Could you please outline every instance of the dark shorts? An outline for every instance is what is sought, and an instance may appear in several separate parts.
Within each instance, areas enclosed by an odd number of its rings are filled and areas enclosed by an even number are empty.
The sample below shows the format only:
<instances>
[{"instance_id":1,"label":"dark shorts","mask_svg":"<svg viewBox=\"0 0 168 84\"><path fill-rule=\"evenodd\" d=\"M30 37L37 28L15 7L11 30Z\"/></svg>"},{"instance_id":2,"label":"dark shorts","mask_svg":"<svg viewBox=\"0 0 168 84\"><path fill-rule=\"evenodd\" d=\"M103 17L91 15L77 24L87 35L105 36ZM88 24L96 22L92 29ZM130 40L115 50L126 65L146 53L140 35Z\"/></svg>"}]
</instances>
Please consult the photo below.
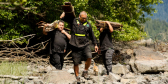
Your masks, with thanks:
<instances>
[{"instance_id":1,"label":"dark shorts","mask_svg":"<svg viewBox=\"0 0 168 84\"><path fill-rule=\"evenodd\" d=\"M81 49L77 48L75 48L73 46L72 50L72 54L71 55L73 59L74 65L82 64L81 63L81 61L86 61L88 57L89 58L92 58L92 55L91 50L89 46L87 46Z\"/></svg>"}]
</instances>

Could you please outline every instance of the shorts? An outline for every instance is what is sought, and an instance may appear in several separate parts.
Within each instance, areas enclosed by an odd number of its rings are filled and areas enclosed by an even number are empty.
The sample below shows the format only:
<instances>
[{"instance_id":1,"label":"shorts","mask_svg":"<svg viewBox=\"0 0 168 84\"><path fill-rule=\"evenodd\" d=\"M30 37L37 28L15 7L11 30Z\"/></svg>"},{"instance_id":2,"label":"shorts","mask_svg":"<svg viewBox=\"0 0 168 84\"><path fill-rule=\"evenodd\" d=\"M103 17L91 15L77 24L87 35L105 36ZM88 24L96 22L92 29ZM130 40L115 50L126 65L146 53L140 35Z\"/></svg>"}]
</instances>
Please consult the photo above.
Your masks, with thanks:
<instances>
[{"instance_id":1,"label":"shorts","mask_svg":"<svg viewBox=\"0 0 168 84\"><path fill-rule=\"evenodd\" d=\"M72 50L71 56L72 56L74 64L75 65L81 64L81 61L85 61L89 58L92 58L92 55L91 50L89 46L90 45L87 46L83 48L82 49L73 47Z\"/></svg>"}]
</instances>

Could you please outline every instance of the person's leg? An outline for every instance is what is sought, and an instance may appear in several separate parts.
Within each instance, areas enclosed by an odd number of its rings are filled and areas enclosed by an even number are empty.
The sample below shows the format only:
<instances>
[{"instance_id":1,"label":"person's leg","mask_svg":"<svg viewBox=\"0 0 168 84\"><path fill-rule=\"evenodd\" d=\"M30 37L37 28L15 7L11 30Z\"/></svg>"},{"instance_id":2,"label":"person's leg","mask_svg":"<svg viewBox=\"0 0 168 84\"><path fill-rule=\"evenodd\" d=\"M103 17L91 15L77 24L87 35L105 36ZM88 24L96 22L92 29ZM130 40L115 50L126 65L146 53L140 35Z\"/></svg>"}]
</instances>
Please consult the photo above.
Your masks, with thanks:
<instances>
[{"instance_id":1,"label":"person's leg","mask_svg":"<svg viewBox=\"0 0 168 84\"><path fill-rule=\"evenodd\" d=\"M78 65L75 65L74 63L74 68L75 76L78 77L79 75L79 69Z\"/></svg>"},{"instance_id":2,"label":"person's leg","mask_svg":"<svg viewBox=\"0 0 168 84\"><path fill-rule=\"evenodd\" d=\"M54 67L59 70L62 70L61 61L60 62L61 58L60 55L58 53L54 53L53 55L53 59L52 59L54 63Z\"/></svg>"},{"instance_id":3,"label":"person's leg","mask_svg":"<svg viewBox=\"0 0 168 84\"><path fill-rule=\"evenodd\" d=\"M110 49L106 51L105 56L105 66L107 71L107 75L109 75L109 72L112 72L112 56L114 52L114 50L112 49Z\"/></svg>"},{"instance_id":4,"label":"person's leg","mask_svg":"<svg viewBox=\"0 0 168 84\"><path fill-rule=\"evenodd\" d=\"M85 69L83 70L87 71L90 66L91 62L91 58L87 58L86 62L85 63Z\"/></svg>"},{"instance_id":5,"label":"person's leg","mask_svg":"<svg viewBox=\"0 0 168 84\"><path fill-rule=\"evenodd\" d=\"M64 53L60 53L60 58L61 66L61 70L63 68L64 58L65 53L64 55Z\"/></svg>"},{"instance_id":6,"label":"person's leg","mask_svg":"<svg viewBox=\"0 0 168 84\"><path fill-rule=\"evenodd\" d=\"M72 55L74 65L74 69L75 75L77 78L79 75L79 65L81 62L81 51L74 51L76 50L72 51L71 55Z\"/></svg>"},{"instance_id":7,"label":"person's leg","mask_svg":"<svg viewBox=\"0 0 168 84\"><path fill-rule=\"evenodd\" d=\"M82 75L85 79L89 79L88 72L88 68L90 67L92 55L91 50L89 46L85 47L85 49L83 50L83 54L85 58L86 62L85 60L85 68L82 74Z\"/></svg>"}]
</instances>

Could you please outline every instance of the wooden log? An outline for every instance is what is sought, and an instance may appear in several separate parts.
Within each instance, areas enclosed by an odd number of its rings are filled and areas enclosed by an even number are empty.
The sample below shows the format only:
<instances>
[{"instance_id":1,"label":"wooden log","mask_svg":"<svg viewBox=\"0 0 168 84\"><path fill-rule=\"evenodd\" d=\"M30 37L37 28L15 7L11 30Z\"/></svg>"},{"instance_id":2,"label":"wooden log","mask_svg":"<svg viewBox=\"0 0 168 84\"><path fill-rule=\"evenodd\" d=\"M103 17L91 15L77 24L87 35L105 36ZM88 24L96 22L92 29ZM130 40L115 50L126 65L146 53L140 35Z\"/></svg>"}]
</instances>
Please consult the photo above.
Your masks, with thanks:
<instances>
[{"instance_id":1,"label":"wooden log","mask_svg":"<svg viewBox=\"0 0 168 84\"><path fill-rule=\"evenodd\" d=\"M75 18L76 16L74 10L74 8L71 4L71 2L65 2L65 5L62 5L62 9L64 10L66 18L67 17Z\"/></svg>"},{"instance_id":2,"label":"wooden log","mask_svg":"<svg viewBox=\"0 0 168 84\"><path fill-rule=\"evenodd\" d=\"M47 32L49 32L55 30L57 27L59 20L55 20L54 22L50 23L45 23L47 22L41 21L37 23L39 29L40 28L44 28L45 25L47 24L49 25L45 27L45 30ZM63 28L67 31L69 31L71 30L67 28Z\"/></svg>"},{"instance_id":3,"label":"wooden log","mask_svg":"<svg viewBox=\"0 0 168 84\"><path fill-rule=\"evenodd\" d=\"M100 20L96 20L96 21L95 25L100 28L108 28L108 26L105 22L105 21ZM117 30L123 27L123 25L119 23L115 22L111 22L109 21L114 30Z\"/></svg>"}]
</instances>

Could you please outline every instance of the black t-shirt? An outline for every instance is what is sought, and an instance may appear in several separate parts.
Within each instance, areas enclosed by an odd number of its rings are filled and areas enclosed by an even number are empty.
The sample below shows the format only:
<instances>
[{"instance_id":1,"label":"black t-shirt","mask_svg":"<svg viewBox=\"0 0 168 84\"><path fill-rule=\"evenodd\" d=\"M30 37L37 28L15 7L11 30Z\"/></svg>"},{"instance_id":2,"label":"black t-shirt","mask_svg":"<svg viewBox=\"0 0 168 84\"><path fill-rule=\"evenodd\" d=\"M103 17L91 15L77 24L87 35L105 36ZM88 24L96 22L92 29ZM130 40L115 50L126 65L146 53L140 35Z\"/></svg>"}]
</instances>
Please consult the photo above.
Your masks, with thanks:
<instances>
[{"instance_id":1,"label":"black t-shirt","mask_svg":"<svg viewBox=\"0 0 168 84\"><path fill-rule=\"evenodd\" d=\"M112 41L112 37L109 29L104 29L103 32L100 33L99 39L100 43L100 47L101 51L107 50L108 49L112 49L113 48Z\"/></svg>"},{"instance_id":2,"label":"black t-shirt","mask_svg":"<svg viewBox=\"0 0 168 84\"><path fill-rule=\"evenodd\" d=\"M68 38L66 37L67 36L62 33L60 33L62 32L57 29L54 30L48 33L49 37L51 38L50 43L50 54L55 53L53 52L64 53L64 51L67 47Z\"/></svg>"},{"instance_id":3,"label":"black t-shirt","mask_svg":"<svg viewBox=\"0 0 168 84\"><path fill-rule=\"evenodd\" d=\"M79 18L73 18L65 17L61 19L69 23L71 27L71 38L69 42L70 44L78 48L83 48L88 45L89 45L89 37L95 45L96 43L97 45L97 41L92 30L91 24L89 22L85 22L88 24L84 25L80 22ZM78 36L74 34L85 34L85 36ZM79 25L77 22L77 19L79 21Z\"/></svg>"}]
</instances>

